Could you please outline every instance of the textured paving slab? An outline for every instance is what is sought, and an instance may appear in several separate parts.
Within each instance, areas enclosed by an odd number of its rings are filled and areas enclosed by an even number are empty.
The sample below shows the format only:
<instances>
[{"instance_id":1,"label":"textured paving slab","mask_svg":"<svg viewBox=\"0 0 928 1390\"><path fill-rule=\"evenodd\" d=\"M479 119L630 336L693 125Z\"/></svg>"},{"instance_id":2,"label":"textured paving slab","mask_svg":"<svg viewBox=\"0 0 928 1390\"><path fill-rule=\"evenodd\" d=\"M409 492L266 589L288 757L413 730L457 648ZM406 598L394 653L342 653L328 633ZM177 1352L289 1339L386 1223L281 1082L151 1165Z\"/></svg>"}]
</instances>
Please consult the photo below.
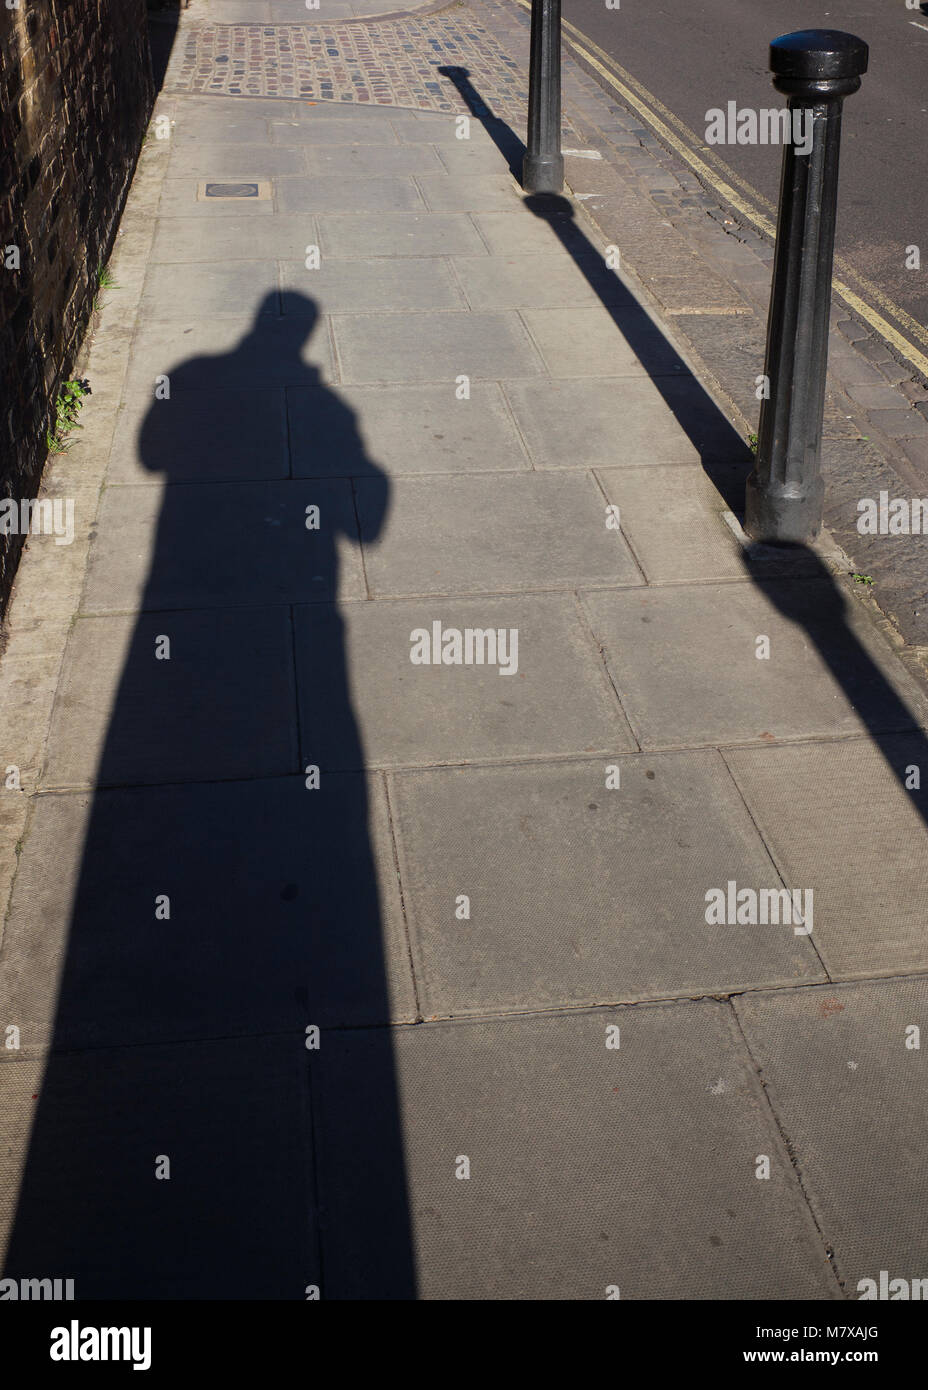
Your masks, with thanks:
<instances>
[{"instance_id":1,"label":"textured paving slab","mask_svg":"<svg viewBox=\"0 0 928 1390\"><path fill-rule=\"evenodd\" d=\"M14 1206L19 1165L10 1162L7 1134L17 1135L32 1121L32 1141L3 1273L9 1277L73 1277L76 1299L236 1299L303 1299L306 1284L319 1279L311 1202L312 1156L306 1098L305 1053L299 1037L96 1051L55 1058L43 1076L38 1062L0 1064L0 1160L3 1186ZM171 1163L169 1180L155 1177L165 1158ZM229 1213L248 1212L248 1220L229 1221Z\"/></svg>"},{"instance_id":2,"label":"textured paving slab","mask_svg":"<svg viewBox=\"0 0 928 1390\"><path fill-rule=\"evenodd\" d=\"M316 177L280 178L276 181L276 194L280 210L285 213L370 213L414 211L424 206L423 200L413 179L394 175L390 177L352 176L345 174L333 174Z\"/></svg>"},{"instance_id":3,"label":"textured paving slab","mask_svg":"<svg viewBox=\"0 0 928 1390\"><path fill-rule=\"evenodd\" d=\"M571 597L523 596L515 598L444 599L344 604L340 615L329 607L297 610L295 632L304 760L326 768L353 767L350 734L330 735L329 724L341 730L341 718L352 721L351 709L341 701L340 671L319 660L318 653L344 644L350 687L364 755L369 766L395 766L568 754L589 751L624 751L634 746L623 717ZM518 629L518 668L513 675L500 675L500 665L414 665L410 659L414 629L431 631L436 620L447 628L504 629L510 655L509 631Z\"/></svg>"},{"instance_id":4,"label":"textured paving slab","mask_svg":"<svg viewBox=\"0 0 928 1390\"><path fill-rule=\"evenodd\" d=\"M557 251L561 243L548 221L533 215L526 206L517 211L507 212L479 212L474 215L474 222L491 254L501 256L526 256L536 254L550 254ZM591 254L591 245L582 234L576 237L578 253Z\"/></svg>"},{"instance_id":5,"label":"textured paving slab","mask_svg":"<svg viewBox=\"0 0 928 1390\"><path fill-rule=\"evenodd\" d=\"M928 942L925 931L925 904L928 899L928 804L924 781L928 760L928 742L920 736L873 742L863 741L774 749L732 750L725 755L758 827L790 883L814 889L816 943L833 978L928 970ZM911 786L917 774L921 788Z\"/></svg>"},{"instance_id":6,"label":"textured paving slab","mask_svg":"<svg viewBox=\"0 0 928 1390\"><path fill-rule=\"evenodd\" d=\"M275 144L285 147L305 145L317 148L339 147L339 154L343 146L359 144L382 146L397 145L398 139L386 113L346 108L332 110L320 107L314 107L301 113L300 120L272 120L268 125Z\"/></svg>"},{"instance_id":7,"label":"textured paving slab","mask_svg":"<svg viewBox=\"0 0 928 1390\"><path fill-rule=\"evenodd\" d=\"M437 258L410 258L392 262L381 259L346 261L325 259L316 270L307 270L304 260L283 262L280 267L280 281L283 292L303 296L305 313L344 313L387 310L392 312L467 308L465 301L447 264Z\"/></svg>"},{"instance_id":8,"label":"textured paving slab","mask_svg":"<svg viewBox=\"0 0 928 1390\"><path fill-rule=\"evenodd\" d=\"M230 217L210 222L188 217L159 217L150 258L153 264L188 262L217 262L233 260L252 260L268 257L283 259L305 258L308 247L320 243L315 219L304 214L285 215L278 213L271 219L262 221L259 228L250 220Z\"/></svg>"},{"instance_id":9,"label":"textured paving slab","mask_svg":"<svg viewBox=\"0 0 928 1390\"><path fill-rule=\"evenodd\" d=\"M607 512L601 493L590 476L523 473L494 477L456 477L398 480L393 484L391 510L377 540L365 549L365 569L373 597L419 594L444 594L573 588L586 583L640 584L640 571L619 532L606 526ZM361 524L380 506L379 487L375 481L368 503L368 482L362 478L356 486ZM474 403L457 403L465 410Z\"/></svg>"},{"instance_id":10,"label":"textured paving slab","mask_svg":"<svg viewBox=\"0 0 928 1390\"><path fill-rule=\"evenodd\" d=\"M541 361L516 313L481 314L449 312L438 314L339 316L331 321L344 382L351 384L384 381L454 381L460 375L483 380L537 375L542 371Z\"/></svg>"},{"instance_id":11,"label":"textured paving slab","mask_svg":"<svg viewBox=\"0 0 928 1390\"><path fill-rule=\"evenodd\" d=\"M597 475L609 501L619 507L622 527L650 584L658 583L744 577L745 568L737 538L721 517L726 504L702 469L656 466L651 468L602 470Z\"/></svg>"},{"instance_id":12,"label":"textured paving slab","mask_svg":"<svg viewBox=\"0 0 928 1390\"><path fill-rule=\"evenodd\" d=\"M336 394L326 388L290 389L287 393L291 452L295 477L349 471L357 463L338 446L343 407L354 411L366 455L388 474L494 472L509 468L525 470L530 466L498 383L475 382L468 401L459 401L448 384L340 387Z\"/></svg>"},{"instance_id":13,"label":"textured paving slab","mask_svg":"<svg viewBox=\"0 0 928 1390\"><path fill-rule=\"evenodd\" d=\"M928 1097L924 1039L928 1015L928 983L923 979L897 980L740 998L735 1004L751 1050L762 1071L767 1094L791 1146L806 1191L826 1239L833 1246L837 1269L852 1300L868 1290L861 1280L904 1279L907 1285L893 1289L895 1297L905 1297L910 1281L925 1279L928 1266L928 1205L924 1181L924 1119ZM906 1045L913 1025L921 1031L920 1051Z\"/></svg>"},{"instance_id":14,"label":"textured paving slab","mask_svg":"<svg viewBox=\"0 0 928 1390\"><path fill-rule=\"evenodd\" d=\"M332 146L314 143L303 147L306 171L312 176L337 174L340 169L345 169L347 177L358 177L390 174L397 175L413 175L441 173L446 170L436 150L428 145L366 144Z\"/></svg>"},{"instance_id":15,"label":"textured paving slab","mask_svg":"<svg viewBox=\"0 0 928 1390\"><path fill-rule=\"evenodd\" d=\"M22 1048L32 1052L49 1044L68 1049L289 1031L300 1036L309 1024L366 1024L415 1019L415 1003L383 784L378 778L330 774L312 791L301 777L140 788L40 797L20 868L2 948L2 1018L19 1023ZM156 916L156 899L169 899L170 918ZM29 929L38 917L42 933Z\"/></svg>"},{"instance_id":16,"label":"textured paving slab","mask_svg":"<svg viewBox=\"0 0 928 1390\"><path fill-rule=\"evenodd\" d=\"M288 477L289 473L286 404L284 389L267 389L182 392L152 408L146 400L134 400L121 408L109 463L109 483L150 482L158 459L170 460L170 472L175 481L204 482Z\"/></svg>"},{"instance_id":17,"label":"textured paving slab","mask_svg":"<svg viewBox=\"0 0 928 1390\"><path fill-rule=\"evenodd\" d=\"M509 208L517 198L521 201L522 191L512 178L504 174L483 174L451 176L445 173L418 176L416 183L428 207L435 211L477 211Z\"/></svg>"},{"instance_id":18,"label":"textured paving slab","mask_svg":"<svg viewBox=\"0 0 928 1390\"><path fill-rule=\"evenodd\" d=\"M195 314L214 319L225 316L240 319L243 314L279 315L277 262L237 260L230 264L204 263L185 265L154 265L147 274L140 312L148 323L164 320L187 320Z\"/></svg>"},{"instance_id":19,"label":"textured paving slab","mask_svg":"<svg viewBox=\"0 0 928 1390\"><path fill-rule=\"evenodd\" d=\"M454 267L471 307L479 310L532 307L545 308L568 307L616 300L624 291L614 275L600 264L589 265L587 274L571 260L563 256L539 256L528 258L491 256L455 258Z\"/></svg>"},{"instance_id":20,"label":"textured paving slab","mask_svg":"<svg viewBox=\"0 0 928 1390\"><path fill-rule=\"evenodd\" d=\"M268 148L267 142L232 144L222 142L213 145L201 144L178 144L171 150L167 172L169 179L230 179L255 181L264 180L283 174L295 175L306 174L308 170L304 148Z\"/></svg>"},{"instance_id":21,"label":"textured paving slab","mask_svg":"<svg viewBox=\"0 0 928 1390\"><path fill-rule=\"evenodd\" d=\"M244 144L265 145L270 143L271 137L267 120L247 105L225 103L214 108L203 108L202 103L182 105L175 118L170 137L175 146L213 146L223 144L234 146Z\"/></svg>"},{"instance_id":22,"label":"textured paving slab","mask_svg":"<svg viewBox=\"0 0 928 1390\"><path fill-rule=\"evenodd\" d=\"M507 168L507 160L494 143L489 144L468 138L452 144L444 141L438 149L437 155L445 171L451 175L471 176L480 174L501 173Z\"/></svg>"},{"instance_id":23,"label":"textured paving slab","mask_svg":"<svg viewBox=\"0 0 928 1390\"><path fill-rule=\"evenodd\" d=\"M523 311L523 317L552 377L574 377L671 374L685 370L652 322L639 310L616 310L616 319L604 308L568 308L564 309L530 309Z\"/></svg>"},{"instance_id":24,"label":"textured paving slab","mask_svg":"<svg viewBox=\"0 0 928 1390\"><path fill-rule=\"evenodd\" d=\"M604 1299L613 1286L623 1300L709 1298L835 1298L839 1291L727 1006L708 1003L427 1026L392 1033L400 1090L411 1223L421 1299ZM389 1297L395 1287L397 1252L406 1248L408 1226L396 1215L397 1199L366 1158L365 1133L389 1123L382 1081L384 1037L374 1030L337 1035L313 1065L323 1077L319 1118L321 1198L329 1213L322 1244L328 1297ZM754 1176L756 1154L771 1156L771 1179L759 1182ZM609 1026L620 1027L620 1049L606 1050ZM461 1157L469 1159L470 1178L460 1180Z\"/></svg>"},{"instance_id":25,"label":"textured paving slab","mask_svg":"<svg viewBox=\"0 0 928 1390\"><path fill-rule=\"evenodd\" d=\"M290 626L287 609L183 612L79 619L73 629L60 678L43 779L45 785L119 784L218 777L279 775L296 770ZM160 637L170 639L170 659L155 659Z\"/></svg>"},{"instance_id":26,"label":"textured paving slab","mask_svg":"<svg viewBox=\"0 0 928 1390\"><path fill-rule=\"evenodd\" d=\"M778 739L908 729L923 703L914 684L898 666L888 688L869 653L886 663L888 651L867 616L841 598L832 581L815 582L810 579L793 583L735 584L586 595L584 603L631 722L643 747L771 741ZM770 658L759 660L757 638L769 637ZM681 701L675 676L685 673L688 696Z\"/></svg>"},{"instance_id":27,"label":"textured paving slab","mask_svg":"<svg viewBox=\"0 0 928 1390\"><path fill-rule=\"evenodd\" d=\"M169 375L171 393L182 390L250 388L263 386L312 385L332 378L332 362L328 336L320 325L311 332L307 322L292 318L199 320L193 315L176 322L139 326L125 381L125 399L143 397L154 400L157 377Z\"/></svg>"},{"instance_id":28,"label":"textured paving slab","mask_svg":"<svg viewBox=\"0 0 928 1390\"><path fill-rule=\"evenodd\" d=\"M625 376L606 379L507 383L507 396L538 468L586 467L597 468L695 462L700 456L742 459L748 472L748 451L723 419L697 382L691 378L661 378L659 382Z\"/></svg>"},{"instance_id":29,"label":"textured paving slab","mask_svg":"<svg viewBox=\"0 0 928 1390\"><path fill-rule=\"evenodd\" d=\"M486 248L470 217L464 213L424 214L385 213L375 220L365 216L327 214L319 218L320 240L323 256L353 261L357 258L462 254L486 254Z\"/></svg>"},{"instance_id":30,"label":"textured paving slab","mask_svg":"<svg viewBox=\"0 0 928 1390\"><path fill-rule=\"evenodd\" d=\"M349 484L341 480L256 483L178 484L165 488L107 488L97 521L98 537L92 553L83 601L84 612L97 613L141 608L248 607L278 603L324 601L335 596L364 597L365 589ZM306 507L319 507L319 529L308 529Z\"/></svg>"},{"instance_id":31,"label":"textured paving slab","mask_svg":"<svg viewBox=\"0 0 928 1390\"><path fill-rule=\"evenodd\" d=\"M812 947L789 926L708 925L705 893L732 880L756 887L780 887L778 876L717 753L700 753L619 759L620 788L606 787L607 760L543 766L461 769L399 774L394 778L402 877L424 1014L457 1015L712 993L824 977ZM470 897L470 920L458 920L455 909L460 893Z\"/></svg>"}]
</instances>

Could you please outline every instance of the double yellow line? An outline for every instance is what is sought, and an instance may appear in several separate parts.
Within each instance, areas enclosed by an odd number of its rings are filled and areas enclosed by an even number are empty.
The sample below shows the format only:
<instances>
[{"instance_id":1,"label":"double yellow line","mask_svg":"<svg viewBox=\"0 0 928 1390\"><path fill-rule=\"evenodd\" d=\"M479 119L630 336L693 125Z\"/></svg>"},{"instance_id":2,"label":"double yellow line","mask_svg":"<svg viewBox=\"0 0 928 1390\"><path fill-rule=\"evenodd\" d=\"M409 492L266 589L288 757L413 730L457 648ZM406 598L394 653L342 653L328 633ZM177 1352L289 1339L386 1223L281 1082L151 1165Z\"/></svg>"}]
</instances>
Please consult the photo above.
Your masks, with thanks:
<instances>
[{"instance_id":1,"label":"double yellow line","mask_svg":"<svg viewBox=\"0 0 928 1390\"><path fill-rule=\"evenodd\" d=\"M770 237L775 237L775 221L760 210L776 213L771 204L749 184L726 169L726 178L696 153L694 147L705 148L694 133L633 77L617 64L607 53L569 22L562 20L562 38L568 49L578 53L622 99L697 175L750 224ZM852 310L924 377L928 379L928 331L843 258L836 255L834 264L843 276L853 277L866 295L905 330L907 337L841 279L833 278L833 290ZM523 9L531 11L531 0L515 0Z\"/></svg>"}]
</instances>

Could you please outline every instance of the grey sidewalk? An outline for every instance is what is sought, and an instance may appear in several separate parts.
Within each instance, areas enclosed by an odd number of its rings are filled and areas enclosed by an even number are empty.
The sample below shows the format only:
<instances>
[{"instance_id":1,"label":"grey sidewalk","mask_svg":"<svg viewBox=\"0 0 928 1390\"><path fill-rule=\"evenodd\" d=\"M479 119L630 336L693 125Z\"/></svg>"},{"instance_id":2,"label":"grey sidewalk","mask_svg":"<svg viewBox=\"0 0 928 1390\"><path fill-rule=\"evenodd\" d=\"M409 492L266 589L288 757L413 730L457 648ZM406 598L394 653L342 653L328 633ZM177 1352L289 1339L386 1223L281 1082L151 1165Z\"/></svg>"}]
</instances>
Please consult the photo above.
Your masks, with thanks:
<instances>
[{"instance_id":1,"label":"grey sidewalk","mask_svg":"<svg viewBox=\"0 0 928 1390\"><path fill-rule=\"evenodd\" d=\"M10 900L0 942L0 1031L15 1024L21 1046L0 1051L0 1251L6 1272L75 1277L78 1296L299 1298L315 1283L324 1297L535 1298L855 1298L859 1279L928 1274L922 1161L926 1070L910 1029L928 1023L925 798L910 769L925 769L927 701L825 547L798 562L743 550L724 490L746 471L746 451L672 339L611 270L579 204L553 222L525 207L497 144L475 117L464 141L455 114L279 100L164 96L172 134L145 149L113 265L117 282L86 368L95 390L80 443L50 466L49 494L76 499L75 545L29 540L0 665L4 758L21 776L0 802ZM813 892L813 923L709 922L706 900L729 887ZM493 629L511 640L494 665L410 660L437 623L453 658L457 632ZM267 198L204 198L205 182L268 184Z\"/></svg>"}]
</instances>

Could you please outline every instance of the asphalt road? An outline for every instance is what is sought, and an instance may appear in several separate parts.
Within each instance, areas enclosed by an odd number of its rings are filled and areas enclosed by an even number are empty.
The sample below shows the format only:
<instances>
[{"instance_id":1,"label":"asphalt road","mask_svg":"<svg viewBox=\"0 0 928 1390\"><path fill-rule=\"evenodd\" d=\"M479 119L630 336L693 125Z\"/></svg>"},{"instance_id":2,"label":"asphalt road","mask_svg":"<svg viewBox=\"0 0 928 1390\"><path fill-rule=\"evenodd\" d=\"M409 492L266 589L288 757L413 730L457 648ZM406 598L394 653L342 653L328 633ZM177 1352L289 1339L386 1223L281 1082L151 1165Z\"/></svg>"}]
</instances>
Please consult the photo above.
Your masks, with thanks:
<instances>
[{"instance_id":1,"label":"asphalt road","mask_svg":"<svg viewBox=\"0 0 928 1390\"><path fill-rule=\"evenodd\" d=\"M870 63L860 91L845 102L837 248L854 269L925 329L928 317L928 5L911 11L902 0L861 0L839 7L831 0L621 0L621 9L607 10L604 0L563 0L563 17L599 45L694 133L696 151L705 143L706 111L735 99L739 107L771 107L784 102L772 87L767 62L769 41L781 33L807 28L836 28L856 34L870 45ZM710 148L735 173L775 205L782 151L771 146L721 145ZM886 313L886 302L855 284L854 288L912 342L916 333ZM921 269L906 269L906 246L920 246Z\"/></svg>"}]
</instances>

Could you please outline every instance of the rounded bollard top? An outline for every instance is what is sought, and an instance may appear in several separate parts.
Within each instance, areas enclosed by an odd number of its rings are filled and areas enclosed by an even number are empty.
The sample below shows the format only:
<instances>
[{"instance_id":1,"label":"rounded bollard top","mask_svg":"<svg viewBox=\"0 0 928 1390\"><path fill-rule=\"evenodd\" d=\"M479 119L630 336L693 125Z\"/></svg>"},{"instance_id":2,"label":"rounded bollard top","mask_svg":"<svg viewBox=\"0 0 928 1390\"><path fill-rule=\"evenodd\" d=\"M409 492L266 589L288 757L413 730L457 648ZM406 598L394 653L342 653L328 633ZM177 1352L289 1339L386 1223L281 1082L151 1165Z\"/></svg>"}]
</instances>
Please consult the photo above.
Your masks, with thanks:
<instances>
[{"instance_id":1,"label":"rounded bollard top","mask_svg":"<svg viewBox=\"0 0 928 1390\"><path fill-rule=\"evenodd\" d=\"M770 69L776 77L801 81L816 82L851 79L858 77L867 71L869 51L868 45L861 39L844 31L813 29L784 34L772 41L770 47Z\"/></svg>"}]
</instances>

